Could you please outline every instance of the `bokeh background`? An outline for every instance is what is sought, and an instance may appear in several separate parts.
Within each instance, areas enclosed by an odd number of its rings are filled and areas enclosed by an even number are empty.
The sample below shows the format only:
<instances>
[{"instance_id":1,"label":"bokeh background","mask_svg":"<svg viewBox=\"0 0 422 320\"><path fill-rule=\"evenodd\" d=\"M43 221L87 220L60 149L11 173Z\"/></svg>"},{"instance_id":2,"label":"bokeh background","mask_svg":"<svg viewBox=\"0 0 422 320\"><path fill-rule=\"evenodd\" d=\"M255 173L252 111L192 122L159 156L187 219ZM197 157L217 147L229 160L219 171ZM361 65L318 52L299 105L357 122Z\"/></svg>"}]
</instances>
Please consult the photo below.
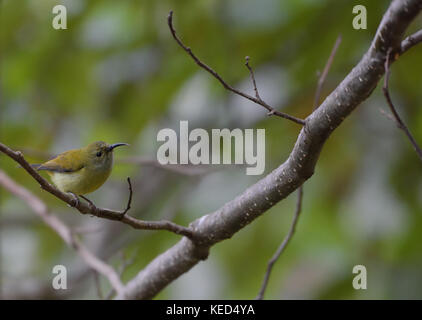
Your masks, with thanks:
<instances>
[{"instance_id":1,"label":"bokeh background","mask_svg":"<svg viewBox=\"0 0 422 320\"><path fill-rule=\"evenodd\" d=\"M280 165L290 153L300 129L298 125L276 117L267 117L264 109L224 90L216 80L195 65L170 36L166 19L169 11L174 9L174 22L178 33L197 55L236 87L254 94L243 58L250 56L262 98L282 111L304 118L311 112L319 70L323 69L338 34L343 39L324 87L323 98L341 81L365 52L390 1L286 0L214 0L157 1L71 0L65 1L35 0L1 0L0 5L0 142L23 151L30 162L41 162L48 155L83 146L93 141L128 142L131 147L117 149L115 168L109 181L89 197L99 206L122 209L127 201L126 177L131 176L134 183L133 215L141 219L170 219L183 225L219 208L261 177L245 175L245 170L236 166L182 173L150 166L156 155L158 130L169 127L178 130L180 120L188 120L190 128L264 128L266 132L266 173ZM274 269L265 297L273 299L385 299L422 298L422 166L404 135L379 109L389 110L379 87L334 133L325 146L313 177L305 184L303 209L294 238ZM20 200L0 188L0 293L2 298L98 299L95 277L82 260ZM295 206L296 192L229 240L213 246L210 257L164 289L156 298L195 299L251 299L258 293L268 260L288 232ZM177 242L180 238L168 232L138 231L119 223L81 215L44 191L10 159L0 154L0 168L44 200L53 212L72 227L89 231L81 236L92 251L118 269L125 260L133 260L123 273L125 283L154 258ZM422 143L422 45L412 49L393 65L390 85L393 99L417 140ZM68 290L59 292L51 289L52 269L55 264L64 264L68 271ZM65 4L68 13L67 30L53 30L51 9L57 4ZM357 291L352 288L353 265L365 265L368 273L368 289ZM352 9L355 4L365 4L368 14L368 30L354 30ZM110 290L107 281L99 278L103 297ZM407 32L415 31L422 26L420 17ZM127 163L129 157L143 158L142 164Z\"/></svg>"}]
</instances>

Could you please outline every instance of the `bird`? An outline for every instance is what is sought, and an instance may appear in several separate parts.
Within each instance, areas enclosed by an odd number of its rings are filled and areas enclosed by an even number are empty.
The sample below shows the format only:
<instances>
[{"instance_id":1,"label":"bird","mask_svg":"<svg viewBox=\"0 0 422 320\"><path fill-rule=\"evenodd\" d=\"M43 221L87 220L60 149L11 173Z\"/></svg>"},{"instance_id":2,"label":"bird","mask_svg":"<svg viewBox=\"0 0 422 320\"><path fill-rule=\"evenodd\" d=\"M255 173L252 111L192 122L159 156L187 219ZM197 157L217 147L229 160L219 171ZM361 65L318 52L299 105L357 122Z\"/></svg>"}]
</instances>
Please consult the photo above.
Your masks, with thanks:
<instances>
[{"instance_id":1,"label":"bird","mask_svg":"<svg viewBox=\"0 0 422 320\"><path fill-rule=\"evenodd\" d=\"M38 171L46 171L54 185L63 192L72 194L78 203L78 195L82 195L90 193L101 187L109 177L113 166L113 151L116 147L129 145L126 143L120 143L108 144L102 141L96 141L83 148L69 150L62 153L45 163L31 165Z\"/></svg>"}]
</instances>

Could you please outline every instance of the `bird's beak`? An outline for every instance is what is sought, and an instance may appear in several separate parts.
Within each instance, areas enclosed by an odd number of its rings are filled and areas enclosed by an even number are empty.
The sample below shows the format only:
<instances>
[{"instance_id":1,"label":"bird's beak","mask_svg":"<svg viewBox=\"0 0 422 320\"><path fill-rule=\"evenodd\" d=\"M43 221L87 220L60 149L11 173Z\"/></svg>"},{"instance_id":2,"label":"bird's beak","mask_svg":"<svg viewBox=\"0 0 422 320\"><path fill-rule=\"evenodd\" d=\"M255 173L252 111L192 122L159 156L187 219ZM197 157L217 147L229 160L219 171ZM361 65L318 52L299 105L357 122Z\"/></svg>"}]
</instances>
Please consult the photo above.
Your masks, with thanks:
<instances>
[{"instance_id":1,"label":"bird's beak","mask_svg":"<svg viewBox=\"0 0 422 320\"><path fill-rule=\"evenodd\" d=\"M121 146L129 146L129 144L125 143L117 143L110 145L107 150L110 152L111 151L115 148Z\"/></svg>"}]
</instances>

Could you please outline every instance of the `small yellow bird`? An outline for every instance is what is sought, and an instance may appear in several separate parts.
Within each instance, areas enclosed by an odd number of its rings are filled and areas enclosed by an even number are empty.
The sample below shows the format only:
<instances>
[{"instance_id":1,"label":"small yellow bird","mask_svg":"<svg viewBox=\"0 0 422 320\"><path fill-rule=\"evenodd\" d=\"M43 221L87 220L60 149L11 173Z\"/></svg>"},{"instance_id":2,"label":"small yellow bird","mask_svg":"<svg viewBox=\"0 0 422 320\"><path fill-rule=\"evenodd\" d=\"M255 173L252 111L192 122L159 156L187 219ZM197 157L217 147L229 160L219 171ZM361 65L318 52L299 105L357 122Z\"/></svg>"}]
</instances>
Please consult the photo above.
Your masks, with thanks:
<instances>
[{"instance_id":1,"label":"small yellow bird","mask_svg":"<svg viewBox=\"0 0 422 320\"><path fill-rule=\"evenodd\" d=\"M94 191L104 184L111 172L113 164L113 152L114 148L129 144L123 143L116 143L110 145L102 141L97 141L83 148L70 150L62 153L56 157L42 164L31 165L38 170L45 170L49 175L53 183L60 191L73 194L77 199L77 195L83 195Z\"/></svg>"}]
</instances>

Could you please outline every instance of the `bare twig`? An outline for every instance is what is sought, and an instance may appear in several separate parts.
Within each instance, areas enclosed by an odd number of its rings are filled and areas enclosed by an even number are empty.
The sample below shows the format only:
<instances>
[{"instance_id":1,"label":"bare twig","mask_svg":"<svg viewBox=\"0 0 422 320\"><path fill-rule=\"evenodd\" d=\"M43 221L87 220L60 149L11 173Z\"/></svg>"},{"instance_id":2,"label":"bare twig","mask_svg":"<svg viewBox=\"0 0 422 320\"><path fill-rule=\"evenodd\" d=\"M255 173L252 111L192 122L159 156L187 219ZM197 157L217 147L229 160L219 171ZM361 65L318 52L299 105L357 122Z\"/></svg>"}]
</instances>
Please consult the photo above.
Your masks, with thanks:
<instances>
[{"instance_id":1,"label":"bare twig","mask_svg":"<svg viewBox=\"0 0 422 320\"><path fill-rule=\"evenodd\" d=\"M320 97L323 85L324 84L330 68L332 64L337 51L342 39L341 35L339 35L333 47L322 73L319 78L315 95L314 102L313 110L317 109L320 103Z\"/></svg>"},{"instance_id":2,"label":"bare twig","mask_svg":"<svg viewBox=\"0 0 422 320\"><path fill-rule=\"evenodd\" d=\"M127 177L128 186L129 190L129 196L126 209L124 210L122 214L122 219L124 215L130 210L131 206L133 191L131 182L130 177Z\"/></svg>"},{"instance_id":3,"label":"bare twig","mask_svg":"<svg viewBox=\"0 0 422 320\"><path fill-rule=\"evenodd\" d=\"M136 229L153 230L165 230L170 231L179 235L183 235L189 237L193 236L192 230L189 228L181 226L169 221L145 221L134 218L126 213L128 208L122 211L116 211L108 209L96 207L89 199L87 204L78 200L75 205L75 200L72 195L62 192L56 188L41 176L24 158L20 151L14 151L0 142L0 151L7 155L15 161L33 177L40 185L40 187L70 205L76 208L81 214L91 214L98 217L107 219L120 221L131 226ZM128 203L129 207L130 209L130 203Z\"/></svg>"},{"instance_id":4,"label":"bare twig","mask_svg":"<svg viewBox=\"0 0 422 320\"><path fill-rule=\"evenodd\" d=\"M286 248L293 235L295 231L299 216L301 212L302 205L303 191L303 186L300 186L298 190L298 195L294 217L288 233L279 247L273 256L268 263L267 268L262 285L258 295L256 298L258 300L262 300L264 296L272 269L275 263L279 258Z\"/></svg>"},{"instance_id":5,"label":"bare twig","mask_svg":"<svg viewBox=\"0 0 422 320\"><path fill-rule=\"evenodd\" d=\"M88 249L85 245L76 238L70 229L58 218L50 213L45 203L29 191L15 182L0 169L0 184L7 190L21 199L49 226L62 238L69 247L73 248L92 269L107 278L114 289L118 292L123 292L123 285L121 282L119 277L113 268L98 258L92 253Z\"/></svg>"},{"instance_id":6,"label":"bare twig","mask_svg":"<svg viewBox=\"0 0 422 320\"><path fill-rule=\"evenodd\" d=\"M408 128L399 115L393 103L389 93L389 88L390 66L390 56L392 52L392 48L388 48L387 54L384 66L385 68L385 74L383 88L383 92L392 114L399 129L400 129L405 133L416 152L422 161L422 151L420 147L413 136Z\"/></svg>"},{"instance_id":7,"label":"bare twig","mask_svg":"<svg viewBox=\"0 0 422 320\"><path fill-rule=\"evenodd\" d=\"M255 103L262 106L269 111L269 115L273 115L281 117L292 121L296 123L301 125L305 125L305 120L297 118L277 110L272 107L259 98L254 97L243 92L231 86L226 82L223 79L219 74L210 67L201 61L193 52L190 47L185 46L182 41L178 37L174 28L172 19L173 17L173 11L170 11L168 18L168 23L171 33L173 37L182 49L187 52L196 64L208 72L216 78L223 86L226 89Z\"/></svg>"},{"instance_id":8,"label":"bare twig","mask_svg":"<svg viewBox=\"0 0 422 320\"><path fill-rule=\"evenodd\" d=\"M245 65L248 69L250 74L251 79L255 93L255 97L260 101L262 101L261 97L260 97L256 82L253 70L249 64L250 57L248 56L246 56L245 60Z\"/></svg>"}]
</instances>

